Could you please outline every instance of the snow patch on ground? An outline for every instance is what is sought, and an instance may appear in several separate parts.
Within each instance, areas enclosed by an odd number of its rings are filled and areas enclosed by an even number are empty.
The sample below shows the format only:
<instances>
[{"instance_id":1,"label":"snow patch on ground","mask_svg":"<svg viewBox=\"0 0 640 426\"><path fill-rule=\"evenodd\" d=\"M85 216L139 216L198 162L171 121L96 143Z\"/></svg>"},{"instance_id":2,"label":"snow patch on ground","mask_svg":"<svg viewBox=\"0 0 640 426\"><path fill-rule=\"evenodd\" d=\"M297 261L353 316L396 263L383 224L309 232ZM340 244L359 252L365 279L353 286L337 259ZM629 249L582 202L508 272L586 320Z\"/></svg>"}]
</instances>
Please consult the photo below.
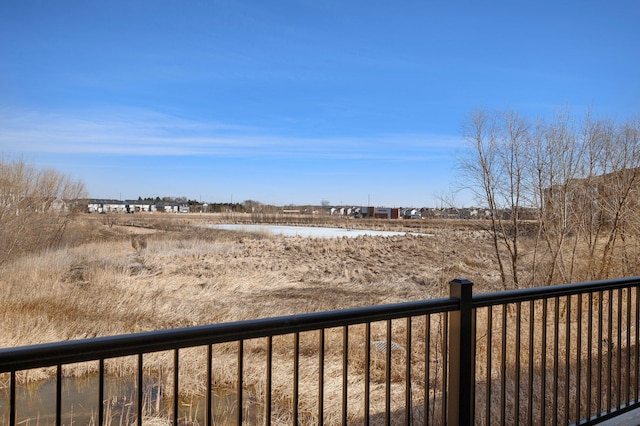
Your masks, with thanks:
<instances>
[{"instance_id":1,"label":"snow patch on ground","mask_svg":"<svg viewBox=\"0 0 640 426\"><path fill-rule=\"evenodd\" d=\"M355 238L359 236L382 236L386 237L397 236L401 236L409 234L419 236L433 236L433 234L414 233L387 231L338 228L318 227L290 226L280 225L256 225L234 224L217 224L209 226L216 229L251 232L268 232L277 235L283 235L288 237L292 237L331 238L348 237Z\"/></svg>"}]
</instances>

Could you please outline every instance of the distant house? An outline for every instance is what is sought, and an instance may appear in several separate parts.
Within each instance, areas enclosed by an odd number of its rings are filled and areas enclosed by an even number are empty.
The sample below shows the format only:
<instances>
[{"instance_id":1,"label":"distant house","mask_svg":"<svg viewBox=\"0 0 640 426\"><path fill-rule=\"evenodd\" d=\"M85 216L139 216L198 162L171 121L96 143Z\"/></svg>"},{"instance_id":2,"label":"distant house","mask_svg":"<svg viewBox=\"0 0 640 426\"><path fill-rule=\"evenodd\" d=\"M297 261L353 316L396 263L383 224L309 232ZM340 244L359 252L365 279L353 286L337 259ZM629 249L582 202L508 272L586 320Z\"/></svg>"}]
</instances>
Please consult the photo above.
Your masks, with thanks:
<instances>
[{"instance_id":1,"label":"distant house","mask_svg":"<svg viewBox=\"0 0 640 426\"><path fill-rule=\"evenodd\" d=\"M106 213L122 213L126 212L126 205L121 201L116 201L118 202L105 203L104 205L104 209Z\"/></svg>"},{"instance_id":2,"label":"distant house","mask_svg":"<svg viewBox=\"0 0 640 426\"><path fill-rule=\"evenodd\" d=\"M401 216L405 219L419 219L423 218L419 210L410 208L412 209L402 209Z\"/></svg>"},{"instance_id":3,"label":"distant house","mask_svg":"<svg viewBox=\"0 0 640 426\"><path fill-rule=\"evenodd\" d=\"M128 213L145 212L152 212L156 211L155 203L147 200L125 200L126 206L126 210Z\"/></svg>"},{"instance_id":4,"label":"distant house","mask_svg":"<svg viewBox=\"0 0 640 426\"><path fill-rule=\"evenodd\" d=\"M402 210L398 208L378 207L366 206L362 206L364 207L354 208L352 213L358 217L368 218L391 219L398 219L402 218Z\"/></svg>"},{"instance_id":5,"label":"distant house","mask_svg":"<svg viewBox=\"0 0 640 426\"><path fill-rule=\"evenodd\" d=\"M350 216L354 216L360 213L360 208L354 207L333 207L328 210L328 211L331 215Z\"/></svg>"},{"instance_id":6,"label":"distant house","mask_svg":"<svg viewBox=\"0 0 640 426\"><path fill-rule=\"evenodd\" d=\"M87 213L98 213L121 212L126 212L126 206L123 201L108 199L91 199L87 201Z\"/></svg>"},{"instance_id":7,"label":"distant house","mask_svg":"<svg viewBox=\"0 0 640 426\"><path fill-rule=\"evenodd\" d=\"M188 213L190 210L187 204L172 203L158 202L146 200L126 200L122 201L118 200L100 199L91 199L87 201L87 213L137 213L144 212L151 213L158 212L181 213Z\"/></svg>"}]
</instances>

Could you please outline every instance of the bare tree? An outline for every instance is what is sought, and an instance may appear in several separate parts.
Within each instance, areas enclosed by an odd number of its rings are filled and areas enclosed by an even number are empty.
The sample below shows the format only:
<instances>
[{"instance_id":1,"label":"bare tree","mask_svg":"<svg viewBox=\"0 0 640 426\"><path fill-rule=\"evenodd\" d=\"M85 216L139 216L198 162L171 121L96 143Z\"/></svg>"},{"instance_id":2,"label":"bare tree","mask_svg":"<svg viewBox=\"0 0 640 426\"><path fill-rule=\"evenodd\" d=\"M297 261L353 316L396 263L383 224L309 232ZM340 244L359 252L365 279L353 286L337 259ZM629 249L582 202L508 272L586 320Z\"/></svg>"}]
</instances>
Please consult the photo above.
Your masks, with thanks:
<instances>
[{"instance_id":1,"label":"bare tree","mask_svg":"<svg viewBox=\"0 0 640 426\"><path fill-rule=\"evenodd\" d=\"M611 171L602 175L598 182L598 201L600 220L606 225L607 233L603 247L598 269L596 274L596 278L604 278L609 276L616 248L619 242L624 243L625 237L637 234L637 225L638 189L640 185L640 127L637 121L626 123L616 130L608 145Z\"/></svg>"},{"instance_id":2,"label":"bare tree","mask_svg":"<svg viewBox=\"0 0 640 426\"><path fill-rule=\"evenodd\" d=\"M462 164L466 181L476 196L476 201L485 206L490 211L488 231L492 237L494 250L504 288L520 285L519 269L522 208L525 202L526 168L526 154L530 143L530 123L515 111L503 111L490 115L483 111L475 111L464 126L463 131L469 147L468 156L463 159Z\"/></svg>"},{"instance_id":3,"label":"bare tree","mask_svg":"<svg viewBox=\"0 0 640 426\"><path fill-rule=\"evenodd\" d=\"M52 169L40 169L27 163L23 159L11 160L3 158L0 161L0 263L26 252L55 246L60 244L67 225L77 210L74 203L85 194L84 185Z\"/></svg>"},{"instance_id":4,"label":"bare tree","mask_svg":"<svg viewBox=\"0 0 640 426\"><path fill-rule=\"evenodd\" d=\"M490 212L490 233L492 238L494 251L498 265L503 286L507 286L507 277L500 245L501 238L500 227L500 216L497 196L498 186L501 178L498 166L498 150L495 120L484 111L479 110L472 113L467 121L463 126L463 134L469 145L469 155L462 159L462 168L468 183L468 187L473 191L477 200L486 205Z\"/></svg>"},{"instance_id":5,"label":"bare tree","mask_svg":"<svg viewBox=\"0 0 640 426\"><path fill-rule=\"evenodd\" d=\"M571 274L567 275L565 265L564 253L568 238L575 230L576 199L580 199L580 186L577 180L580 175L584 158L584 147L577 135L573 117L566 109L558 112L551 123L539 123L535 138L528 153L528 162L533 165L531 170L532 193L536 194L534 206L538 212L538 229L535 250L537 255L539 249L543 249L546 257L552 259L542 265L545 284L550 284L559 273L562 281L569 281ZM534 268L536 275L541 265L535 263ZM541 241L545 247L538 246Z\"/></svg>"},{"instance_id":6,"label":"bare tree","mask_svg":"<svg viewBox=\"0 0 640 426\"><path fill-rule=\"evenodd\" d=\"M534 127L516 112L510 111L489 114L483 111L475 111L466 122L463 130L469 149L461 164L468 185L475 193L478 201L491 211L488 229L492 237L496 259L504 287L537 283L541 278L546 285L556 281L568 282L578 279L599 279L631 272L640 258L638 198L640 191L640 120L636 119L619 125L609 120L594 120L589 112L580 122L565 108L549 121L538 121ZM528 265L521 265L521 259L526 255ZM521 278L521 271L525 271L526 279Z\"/></svg>"},{"instance_id":7,"label":"bare tree","mask_svg":"<svg viewBox=\"0 0 640 426\"><path fill-rule=\"evenodd\" d=\"M509 214L500 216L508 220L508 230L504 221L500 221L502 242L509 254L511 278L514 286L518 287L520 283L518 262L520 257L520 242L522 210L524 199L526 153L529 147L529 123L517 113L512 111L506 111L499 114L499 148L500 170L503 182L500 186L501 205Z\"/></svg>"}]
</instances>

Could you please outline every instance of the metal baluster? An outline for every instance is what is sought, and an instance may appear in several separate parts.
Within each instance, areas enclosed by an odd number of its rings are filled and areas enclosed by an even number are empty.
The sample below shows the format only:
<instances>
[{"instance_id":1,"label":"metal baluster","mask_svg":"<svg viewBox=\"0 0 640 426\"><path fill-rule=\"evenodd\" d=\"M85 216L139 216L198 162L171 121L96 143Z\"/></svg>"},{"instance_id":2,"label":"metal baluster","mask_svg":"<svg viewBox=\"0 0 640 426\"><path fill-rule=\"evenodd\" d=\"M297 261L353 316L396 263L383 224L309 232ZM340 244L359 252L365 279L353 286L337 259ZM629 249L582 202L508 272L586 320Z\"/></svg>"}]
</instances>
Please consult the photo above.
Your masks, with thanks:
<instances>
[{"instance_id":1,"label":"metal baluster","mask_svg":"<svg viewBox=\"0 0 640 426\"><path fill-rule=\"evenodd\" d=\"M273 363L273 337L268 335L267 340L267 354L266 389L265 412L265 424L269 425L271 424L272 402L272 385Z\"/></svg>"},{"instance_id":2,"label":"metal baluster","mask_svg":"<svg viewBox=\"0 0 640 426\"><path fill-rule=\"evenodd\" d=\"M104 360L102 357L99 361L99 381L98 398L99 402L98 409L98 426L104 426L104 405L105 401L104 394L104 376L105 372L104 365ZM11 424L16 424L12 422Z\"/></svg>"},{"instance_id":3,"label":"metal baluster","mask_svg":"<svg viewBox=\"0 0 640 426\"><path fill-rule=\"evenodd\" d=\"M11 370L10 375L10 386L9 405L10 403L9 410L9 414L10 426L16 425L16 372Z\"/></svg>"},{"instance_id":4,"label":"metal baluster","mask_svg":"<svg viewBox=\"0 0 640 426\"><path fill-rule=\"evenodd\" d=\"M345 426L347 422L348 408L348 354L349 332L348 326L343 326L343 363L342 404L342 422Z\"/></svg>"},{"instance_id":5,"label":"metal baluster","mask_svg":"<svg viewBox=\"0 0 640 426\"><path fill-rule=\"evenodd\" d=\"M587 351L587 372L586 377L587 381L586 386L587 393L586 404L586 417L589 418L592 412L592 380L593 370L592 366L593 336L593 294L591 291L588 296L588 318Z\"/></svg>"},{"instance_id":6,"label":"metal baluster","mask_svg":"<svg viewBox=\"0 0 640 426\"><path fill-rule=\"evenodd\" d=\"M542 376L541 379L541 409L540 411L541 415L540 424L546 424L546 370L547 348L547 326L548 304L548 299L544 299L543 302L542 325L542 335L541 339L542 345L541 367L540 367Z\"/></svg>"},{"instance_id":7,"label":"metal baluster","mask_svg":"<svg viewBox=\"0 0 640 426\"><path fill-rule=\"evenodd\" d=\"M364 415L365 425L369 425L370 407L370 366L371 358L370 360L371 348L371 335L370 324L368 321L365 326L365 380L364 389L365 393L364 398L364 409L365 417Z\"/></svg>"},{"instance_id":8,"label":"metal baluster","mask_svg":"<svg viewBox=\"0 0 640 426\"><path fill-rule=\"evenodd\" d=\"M411 393L411 343L412 333L411 326L412 324L411 317L407 317L406 322L407 331L406 338L405 365L406 369L405 374L405 424L409 425L411 421L411 410L412 406Z\"/></svg>"},{"instance_id":9,"label":"metal baluster","mask_svg":"<svg viewBox=\"0 0 640 426\"><path fill-rule=\"evenodd\" d=\"M631 309L632 305L631 298L631 289L627 287L626 292L627 299L626 302L626 334L627 338L626 343L627 350L626 367L626 384L625 389L626 397L625 401L627 404L631 403L631 351L632 347L631 334Z\"/></svg>"},{"instance_id":10,"label":"metal baluster","mask_svg":"<svg viewBox=\"0 0 640 426\"><path fill-rule=\"evenodd\" d=\"M636 298L635 303L635 399L636 401L640 400L640 287L636 286L635 289L635 294Z\"/></svg>"},{"instance_id":11,"label":"metal baluster","mask_svg":"<svg viewBox=\"0 0 640 426\"><path fill-rule=\"evenodd\" d=\"M506 422L506 378L507 336L507 304L502 304L502 327L501 356L501 420L500 424L504 426Z\"/></svg>"},{"instance_id":12,"label":"metal baluster","mask_svg":"<svg viewBox=\"0 0 640 426\"><path fill-rule=\"evenodd\" d=\"M297 331L294 335L294 358L293 381L293 424L296 425L298 424L299 409L299 349L300 336Z\"/></svg>"},{"instance_id":13,"label":"metal baluster","mask_svg":"<svg viewBox=\"0 0 640 426\"><path fill-rule=\"evenodd\" d=\"M491 423L491 411L492 403L491 405L492 382L492 339L493 307L489 306L487 309L487 359L486 382L486 420L485 424L490 425Z\"/></svg>"},{"instance_id":14,"label":"metal baluster","mask_svg":"<svg viewBox=\"0 0 640 426\"><path fill-rule=\"evenodd\" d=\"M564 404L564 423L568 425L570 417L570 397L569 399L570 391L570 372L571 350L571 296L566 296L566 308L565 331L565 381Z\"/></svg>"},{"instance_id":15,"label":"metal baluster","mask_svg":"<svg viewBox=\"0 0 640 426\"><path fill-rule=\"evenodd\" d=\"M448 342L449 328L449 315L445 314L440 314L444 321L443 332L443 364L442 399L442 411L443 417L442 422L444 422L447 417L448 396L447 392L448 374L448 360L449 346Z\"/></svg>"},{"instance_id":16,"label":"metal baluster","mask_svg":"<svg viewBox=\"0 0 640 426\"><path fill-rule=\"evenodd\" d=\"M528 341L529 345L529 356L528 363L529 361L528 378L529 383L528 390L528 417L527 415L529 425L533 425L533 393L534 371L534 347L535 349L534 340L534 323L535 301L531 300L529 303L529 337Z\"/></svg>"},{"instance_id":17,"label":"metal baluster","mask_svg":"<svg viewBox=\"0 0 640 426\"><path fill-rule=\"evenodd\" d=\"M392 331L392 325L391 320L387 320L386 361L386 370L385 387L386 391L385 400L385 425L389 425L390 421L391 389L391 353Z\"/></svg>"},{"instance_id":18,"label":"metal baluster","mask_svg":"<svg viewBox=\"0 0 640 426\"><path fill-rule=\"evenodd\" d=\"M515 397L514 406L514 418L516 422L520 422L520 377L521 361L520 357L521 345L521 338L520 334L521 330L521 302L516 302L516 329L515 356L515 380L514 399Z\"/></svg>"},{"instance_id":19,"label":"metal baluster","mask_svg":"<svg viewBox=\"0 0 640 426\"><path fill-rule=\"evenodd\" d=\"M595 414L599 416L602 412L602 389L603 385L602 374L603 374L602 363L603 354L602 347L604 342L602 337L603 331L603 298L604 294L601 290L599 293L598 312L598 363L597 361L598 369L597 367L598 375L598 386L597 405L597 409Z\"/></svg>"},{"instance_id":20,"label":"metal baluster","mask_svg":"<svg viewBox=\"0 0 640 426\"><path fill-rule=\"evenodd\" d=\"M320 328L319 333L319 371L318 384L319 390L318 401L318 424L323 424L324 398L324 372L325 340L325 330Z\"/></svg>"},{"instance_id":21,"label":"metal baluster","mask_svg":"<svg viewBox=\"0 0 640 426\"><path fill-rule=\"evenodd\" d=\"M613 328L613 290L608 290L608 336L607 343L608 341L607 360L607 412L611 412L612 408L612 378L613 374L612 367L612 362Z\"/></svg>"},{"instance_id":22,"label":"metal baluster","mask_svg":"<svg viewBox=\"0 0 640 426\"><path fill-rule=\"evenodd\" d=\"M62 367L59 363L56 368L56 425L61 426L62 424L61 418L62 396Z\"/></svg>"},{"instance_id":23,"label":"metal baluster","mask_svg":"<svg viewBox=\"0 0 640 426\"><path fill-rule=\"evenodd\" d=\"M622 289L618 289L617 296L618 307L617 318L617 362L616 366L617 392L617 402L616 407L619 409L621 406L621 395L623 391L622 380L622 375L621 377L622 369L622 316Z\"/></svg>"},{"instance_id":24,"label":"metal baluster","mask_svg":"<svg viewBox=\"0 0 640 426\"><path fill-rule=\"evenodd\" d=\"M174 402L173 411L173 425L176 426L178 425L179 409L179 349L174 349L174 375L173 404Z\"/></svg>"},{"instance_id":25,"label":"metal baluster","mask_svg":"<svg viewBox=\"0 0 640 426\"><path fill-rule=\"evenodd\" d=\"M429 423L429 416L430 408L429 410L430 390L430 343L431 335L430 331L431 325L431 316L426 314L425 319L425 378L424 401L424 421L425 425Z\"/></svg>"},{"instance_id":26,"label":"metal baluster","mask_svg":"<svg viewBox=\"0 0 640 426\"><path fill-rule=\"evenodd\" d=\"M206 420L205 424L208 426L212 426L213 421L212 416L212 395L213 389L212 366L212 357L213 353L212 349L212 345L207 345L207 375L206 398L206 407L205 412ZM269 395L269 393L266 394Z\"/></svg>"},{"instance_id":27,"label":"metal baluster","mask_svg":"<svg viewBox=\"0 0 640 426\"><path fill-rule=\"evenodd\" d=\"M559 370L559 297L555 297L554 322L554 356L553 399L553 424L556 425L558 424L558 392Z\"/></svg>"},{"instance_id":28,"label":"metal baluster","mask_svg":"<svg viewBox=\"0 0 640 426\"><path fill-rule=\"evenodd\" d=\"M472 399L472 409L471 418L474 423L475 421L476 407L475 392L476 394L477 379L476 375L477 371L477 358L476 360L477 352L477 309L473 309L472 326L472 338L473 344L472 351L473 351L471 359L472 359L472 381L473 385L472 394L471 401Z\"/></svg>"},{"instance_id":29,"label":"metal baluster","mask_svg":"<svg viewBox=\"0 0 640 426\"><path fill-rule=\"evenodd\" d=\"M236 416L238 425L241 425L243 420L243 364L244 340L240 339L238 343L237 375L238 379L237 387Z\"/></svg>"},{"instance_id":30,"label":"metal baluster","mask_svg":"<svg viewBox=\"0 0 640 426\"><path fill-rule=\"evenodd\" d=\"M581 375L582 371L582 323L583 299L582 292L578 295L577 324L577 340L576 344L577 348L576 369L576 393L575 397L576 411L576 421L580 421L581 417L581 383L582 379Z\"/></svg>"},{"instance_id":31,"label":"metal baluster","mask_svg":"<svg viewBox=\"0 0 640 426\"><path fill-rule=\"evenodd\" d=\"M138 360L137 395L137 425L140 426L142 425L143 409L143 354L139 352L138 356Z\"/></svg>"}]
</instances>

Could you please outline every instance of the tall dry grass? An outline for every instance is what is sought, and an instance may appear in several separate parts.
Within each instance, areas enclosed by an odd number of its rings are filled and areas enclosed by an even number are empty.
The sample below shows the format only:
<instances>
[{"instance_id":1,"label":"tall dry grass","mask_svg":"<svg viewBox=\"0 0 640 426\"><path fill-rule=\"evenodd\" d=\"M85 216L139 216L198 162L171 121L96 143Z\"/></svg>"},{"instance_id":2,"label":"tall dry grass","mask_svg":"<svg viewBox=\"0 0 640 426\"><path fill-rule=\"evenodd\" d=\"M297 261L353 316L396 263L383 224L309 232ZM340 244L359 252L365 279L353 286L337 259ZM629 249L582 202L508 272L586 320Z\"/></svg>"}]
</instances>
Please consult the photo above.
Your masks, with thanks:
<instances>
[{"instance_id":1,"label":"tall dry grass","mask_svg":"<svg viewBox=\"0 0 640 426\"><path fill-rule=\"evenodd\" d=\"M5 347L275 316L438 297L448 293L446 281L469 270L480 271L490 264L490 258L482 256L483 237L470 231L443 230L437 237L370 237L331 239L284 238L263 233L253 234L195 228L192 220L137 215L112 218L89 216L70 230L67 247L31 254L4 265L0 268L2 325L0 346ZM326 388L328 413L332 404L339 404L341 356L341 339L333 330L327 333ZM180 386L184 396L203 393L202 349L181 353ZM256 398L263 394L264 342L246 342L246 382ZM233 364L238 363L234 345L218 345L216 349L214 375L217 386L232 387L236 380ZM286 401L290 400L291 361L276 361L273 375L279 418L286 419L291 415ZM159 374L171 387L170 354L149 354L144 357L144 367ZM302 335L301 371L315 372L318 367L313 348L315 337ZM108 373L118 376L131 374L136 369L134 359L116 359L107 364ZM361 398L356 390L362 387L362 361L350 367L350 401ZM355 360L360 359L365 346L360 332L353 330L349 348ZM289 359L291 351L290 340L276 338L274 359ZM65 374L90 374L98 365L66 366ZM373 369L372 401L381 398L380 371ZM51 372L30 371L19 374L20 381L39 380ZM310 418L316 415L308 404L302 396L300 413ZM134 244L143 235L147 245ZM362 413L354 411L349 418L357 418ZM373 339L382 339L380 333L374 333ZM301 389L302 395L312 391Z\"/></svg>"},{"instance_id":2,"label":"tall dry grass","mask_svg":"<svg viewBox=\"0 0 640 426\"><path fill-rule=\"evenodd\" d=\"M482 256L482 250L468 245L469 236L419 237L317 239L289 238L201 229L182 231L146 231L147 248L137 250L131 246L131 234L145 228L126 227L123 232L116 227L87 227L95 237L83 239L75 246L35 253L2 266L0 300L3 314L1 343L3 347L202 324L429 298L447 294L446 283L450 278L475 269L479 277L490 264L490 258Z\"/></svg>"},{"instance_id":3,"label":"tall dry grass","mask_svg":"<svg viewBox=\"0 0 640 426\"><path fill-rule=\"evenodd\" d=\"M0 307L1 321L0 347L5 347L319 311L447 296L449 279L462 276L475 282L474 293L500 289L500 277L491 254L491 242L486 233L469 228L469 222L440 228L430 220L423 230L436 236L368 237L331 239L289 238L262 233L232 232L194 227L211 219L197 216L125 215L114 218L88 216L69 229L66 248L32 253L0 267ZM415 419L425 417L424 398L428 399L426 415L433 419L441 414L442 346L442 322L435 317L428 330L431 362L418 361L425 349L427 332L420 320L413 326L411 346L406 340L406 323L394 320L392 340L405 349L410 346L416 362L411 366L412 412ZM306 422L317 420L318 331L300 334L300 417ZM285 423L291 422L292 336L274 337L273 396L274 417ZM340 417L342 378L342 329L326 331L325 390L325 422L332 423ZM349 327L348 419L355 422L363 416L364 363L366 347L363 326ZM245 342L244 379L247 404L258 406L265 396L266 339ZM206 347L180 351L180 393L186 398L197 398L204 393ZM237 344L214 345L213 381L218 388L233 389L236 383ZM393 352L391 390L392 410L397 418L404 417L406 352ZM373 424L385 422L378 409L385 404L384 358L372 349L371 397ZM172 388L172 353L145 354L145 374ZM129 377L136 371L134 358L109 360L107 370L111 375ZM96 371L97 363L65 367L65 374L86 375ZM46 378L50 371L30 371L19 374L21 383ZM372 340L386 340L384 324L372 324ZM432 379L425 390L424 377L428 367ZM488 381L498 380L495 363ZM517 363L509 351L507 366ZM483 336L478 336L479 352L483 351ZM514 337L509 337L508 347L514 346ZM477 397L483 401L481 384ZM133 243L144 239L146 246Z\"/></svg>"}]
</instances>

